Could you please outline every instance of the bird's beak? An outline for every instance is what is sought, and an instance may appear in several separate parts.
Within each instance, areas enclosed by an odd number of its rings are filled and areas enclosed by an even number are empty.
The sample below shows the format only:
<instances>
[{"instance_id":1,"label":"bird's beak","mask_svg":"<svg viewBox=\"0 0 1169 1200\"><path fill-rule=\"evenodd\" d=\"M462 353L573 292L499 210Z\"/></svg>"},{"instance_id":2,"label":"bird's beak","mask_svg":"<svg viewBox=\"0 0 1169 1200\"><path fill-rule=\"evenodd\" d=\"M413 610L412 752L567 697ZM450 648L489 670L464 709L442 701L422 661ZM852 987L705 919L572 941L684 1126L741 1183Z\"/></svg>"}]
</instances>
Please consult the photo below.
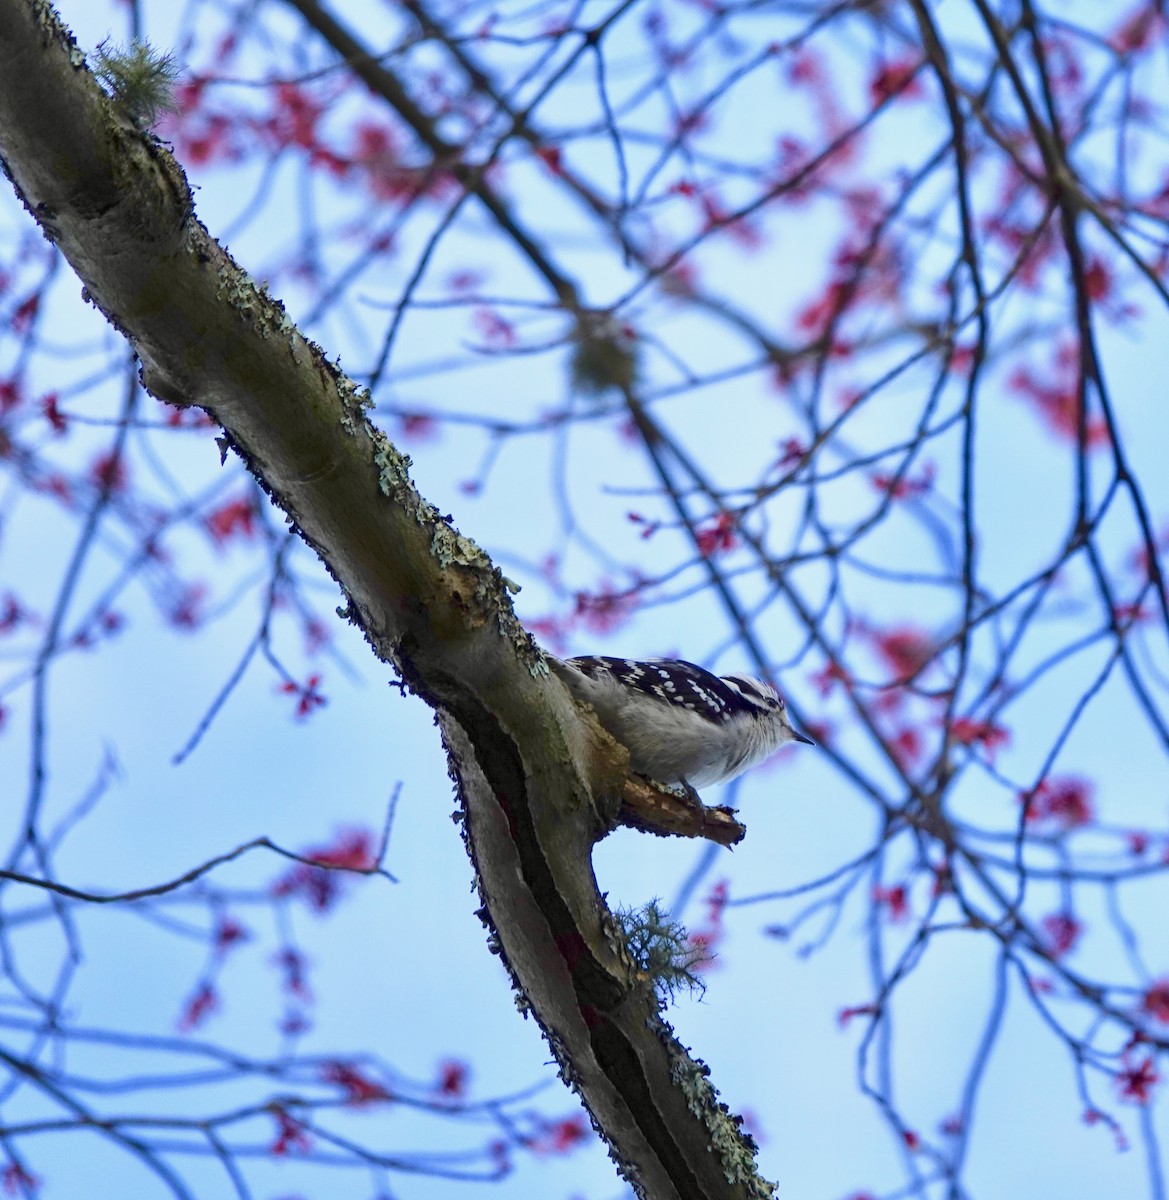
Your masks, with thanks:
<instances>
[{"instance_id":1,"label":"bird's beak","mask_svg":"<svg viewBox=\"0 0 1169 1200\"><path fill-rule=\"evenodd\" d=\"M799 743L816 746L814 740L793 729L794 740Z\"/></svg>"}]
</instances>

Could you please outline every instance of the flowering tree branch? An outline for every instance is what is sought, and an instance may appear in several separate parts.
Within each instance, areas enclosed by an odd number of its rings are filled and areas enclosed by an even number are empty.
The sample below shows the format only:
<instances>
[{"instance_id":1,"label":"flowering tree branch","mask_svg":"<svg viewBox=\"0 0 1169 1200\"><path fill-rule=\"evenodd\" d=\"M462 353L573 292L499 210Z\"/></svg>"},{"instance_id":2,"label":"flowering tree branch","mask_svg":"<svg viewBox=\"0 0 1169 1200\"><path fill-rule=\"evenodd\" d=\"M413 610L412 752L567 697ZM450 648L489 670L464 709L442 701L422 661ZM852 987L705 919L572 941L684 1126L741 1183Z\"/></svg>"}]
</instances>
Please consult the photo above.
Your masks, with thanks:
<instances>
[{"instance_id":1,"label":"flowering tree branch","mask_svg":"<svg viewBox=\"0 0 1169 1200\"><path fill-rule=\"evenodd\" d=\"M539 649L513 615L507 581L485 555L415 490L405 457L364 417L365 396L298 332L279 303L249 278L195 218L185 176L169 153L114 107L90 74L73 40L44 0L0 0L0 148L6 173L26 207L82 279L86 296L133 345L146 387L173 405L202 407L224 430L223 446L237 452L334 577L346 597L346 612L371 645L436 712L461 800L466 842L477 871L485 920L526 1006L538 1019L567 1079L579 1090L620 1167L642 1194L657 1198L761 1196L771 1189L754 1171L754 1146L661 1018L654 991L638 981L597 889L590 862L591 846L615 823L624 773L623 755L579 715L564 690L548 677ZM287 1112L288 1139L304 1136Z\"/></svg>"}]
</instances>

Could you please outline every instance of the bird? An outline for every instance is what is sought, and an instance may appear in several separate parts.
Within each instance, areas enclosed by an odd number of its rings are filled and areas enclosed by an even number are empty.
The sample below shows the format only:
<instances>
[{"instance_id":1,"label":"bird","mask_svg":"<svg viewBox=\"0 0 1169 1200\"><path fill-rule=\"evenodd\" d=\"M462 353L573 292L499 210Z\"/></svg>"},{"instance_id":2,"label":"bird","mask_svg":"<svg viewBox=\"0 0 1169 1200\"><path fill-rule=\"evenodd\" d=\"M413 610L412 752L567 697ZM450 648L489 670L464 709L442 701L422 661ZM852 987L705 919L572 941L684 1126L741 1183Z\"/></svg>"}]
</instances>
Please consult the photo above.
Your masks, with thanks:
<instances>
[{"instance_id":1,"label":"bird","mask_svg":"<svg viewBox=\"0 0 1169 1200\"><path fill-rule=\"evenodd\" d=\"M717 675L683 659L632 659L603 656L582 656L563 660L549 655L550 667L577 701L592 707L601 726L630 752L630 771L669 785L681 785L689 790L733 779L787 743L816 744L793 727L783 699L769 682L744 674Z\"/></svg>"}]
</instances>

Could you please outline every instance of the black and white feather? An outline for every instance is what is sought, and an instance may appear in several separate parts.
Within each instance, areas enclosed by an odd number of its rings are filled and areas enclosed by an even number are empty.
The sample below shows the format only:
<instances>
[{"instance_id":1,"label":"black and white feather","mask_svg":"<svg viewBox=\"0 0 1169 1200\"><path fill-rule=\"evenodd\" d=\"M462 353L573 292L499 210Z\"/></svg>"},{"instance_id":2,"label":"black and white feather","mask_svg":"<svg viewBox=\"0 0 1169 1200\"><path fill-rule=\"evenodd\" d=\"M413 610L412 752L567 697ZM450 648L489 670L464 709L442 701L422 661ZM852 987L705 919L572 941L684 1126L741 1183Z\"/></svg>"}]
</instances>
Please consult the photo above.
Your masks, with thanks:
<instances>
[{"instance_id":1,"label":"black and white feather","mask_svg":"<svg viewBox=\"0 0 1169 1200\"><path fill-rule=\"evenodd\" d=\"M812 742L793 728L783 700L769 683L743 674L717 676L685 660L637 660L591 656L561 660L549 657L551 666L578 701L592 705L602 726L630 751L630 770L665 783L682 783L697 787L732 779L788 742Z\"/></svg>"}]
</instances>

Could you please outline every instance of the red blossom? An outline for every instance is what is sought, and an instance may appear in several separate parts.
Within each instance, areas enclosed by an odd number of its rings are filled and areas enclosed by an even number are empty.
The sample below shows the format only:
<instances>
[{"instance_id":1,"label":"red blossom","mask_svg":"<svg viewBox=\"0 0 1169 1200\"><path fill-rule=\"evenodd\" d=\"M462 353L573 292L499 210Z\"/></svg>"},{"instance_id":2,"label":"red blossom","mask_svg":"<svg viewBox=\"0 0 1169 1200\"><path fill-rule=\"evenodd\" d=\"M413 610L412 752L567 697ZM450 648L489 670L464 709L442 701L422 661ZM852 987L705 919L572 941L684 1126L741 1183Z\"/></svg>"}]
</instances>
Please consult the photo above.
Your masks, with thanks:
<instances>
[{"instance_id":1,"label":"red blossom","mask_svg":"<svg viewBox=\"0 0 1169 1200\"><path fill-rule=\"evenodd\" d=\"M762 238L756 226L725 208L717 198L708 192L702 192L699 198L699 203L703 213L703 232L710 232L723 229L746 249L757 249L762 243Z\"/></svg>"},{"instance_id":2,"label":"red blossom","mask_svg":"<svg viewBox=\"0 0 1169 1200\"><path fill-rule=\"evenodd\" d=\"M566 650L567 644L566 630L563 622L554 617L546 617L526 620L527 628L533 633L537 635L540 641L549 644L557 653L562 653Z\"/></svg>"},{"instance_id":3,"label":"red blossom","mask_svg":"<svg viewBox=\"0 0 1169 1200\"><path fill-rule=\"evenodd\" d=\"M635 512L630 512L626 514L628 520L633 524L642 526L640 535L643 540L647 540L651 537L659 530L660 526L658 522L652 521Z\"/></svg>"},{"instance_id":4,"label":"red blossom","mask_svg":"<svg viewBox=\"0 0 1169 1200\"><path fill-rule=\"evenodd\" d=\"M41 1184L40 1178L32 1174L21 1164L11 1159L0 1172L0 1184L3 1188L4 1194L10 1196L22 1195L39 1191Z\"/></svg>"},{"instance_id":5,"label":"red blossom","mask_svg":"<svg viewBox=\"0 0 1169 1200\"><path fill-rule=\"evenodd\" d=\"M701 555L708 558L722 552L733 550L737 546L736 519L733 514L721 512L711 521L697 530L695 536L698 550Z\"/></svg>"},{"instance_id":6,"label":"red blossom","mask_svg":"<svg viewBox=\"0 0 1169 1200\"><path fill-rule=\"evenodd\" d=\"M985 748L988 761L993 762L996 751L1010 741L1009 731L990 720L979 720L969 717L957 717L952 720L949 729L950 738L957 743L969 746L980 745Z\"/></svg>"},{"instance_id":7,"label":"red blossom","mask_svg":"<svg viewBox=\"0 0 1169 1200\"><path fill-rule=\"evenodd\" d=\"M786 470L802 462L808 451L799 438L789 437L781 442L779 447L781 454L775 466L782 470Z\"/></svg>"},{"instance_id":8,"label":"red blossom","mask_svg":"<svg viewBox=\"0 0 1169 1200\"><path fill-rule=\"evenodd\" d=\"M709 127L710 115L707 109L699 108L688 111L677 112L674 122L674 132L676 137L681 140L691 133L699 132Z\"/></svg>"},{"instance_id":9,"label":"red blossom","mask_svg":"<svg viewBox=\"0 0 1169 1200\"><path fill-rule=\"evenodd\" d=\"M168 427L190 429L213 428L213 423L206 413L198 409L178 407L169 403L161 401L165 422Z\"/></svg>"},{"instance_id":10,"label":"red blossom","mask_svg":"<svg viewBox=\"0 0 1169 1200\"><path fill-rule=\"evenodd\" d=\"M849 411L859 404L866 394L866 390L856 386L841 388L836 398L836 404L840 411L845 412Z\"/></svg>"},{"instance_id":11,"label":"red blossom","mask_svg":"<svg viewBox=\"0 0 1169 1200\"><path fill-rule=\"evenodd\" d=\"M502 1140L494 1140L489 1147L489 1152L499 1175L507 1174L512 1167L507 1143Z\"/></svg>"},{"instance_id":12,"label":"red blossom","mask_svg":"<svg viewBox=\"0 0 1169 1200\"><path fill-rule=\"evenodd\" d=\"M283 988L288 994L306 1002L311 1002L311 994L307 981L307 962L304 956L293 947L285 947L272 957L272 961L284 973Z\"/></svg>"},{"instance_id":13,"label":"red blossom","mask_svg":"<svg viewBox=\"0 0 1169 1200\"><path fill-rule=\"evenodd\" d=\"M903 922L910 915L910 911L907 889L903 884L888 886L877 884L872 888L872 899L874 903L887 909L890 920L895 923Z\"/></svg>"},{"instance_id":14,"label":"red blossom","mask_svg":"<svg viewBox=\"0 0 1169 1200\"><path fill-rule=\"evenodd\" d=\"M368 872L376 869L378 862L375 842L372 834L368 829L354 828L340 832L332 844L323 848L306 851L304 857L321 866L363 872Z\"/></svg>"},{"instance_id":15,"label":"red blossom","mask_svg":"<svg viewBox=\"0 0 1169 1200\"><path fill-rule=\"evenodd\" d=\"M1082 1120L1086 1125L1091 1126L1102 1123L1108 1127L1113 1134L1117 1151L1124 1152L1128 1150L1129 1146L1128 1141L1117 1122L1099 1109L1089 1108L1082 1115Z\"/></svg>"},{"instance_id":16,"label":"red blossom","mask_svg":"<svg viewBox=\"0 0 1169 1200\"><path fill-rule=\"evenodd\" d=\"M811 49L805 45L793 54L787 69L787 77L790 83L813 86L823 86L825 81L825 71L821 58Z\"/></svg>"},{"instance_id":17,"label":"red blossom","mask_svg":"<svg viewBox=\"0 0 1169 1200\"><path fill-rule=\"evenodd\" d=\"M121 455L115 452L109 452L98 456L91 465L90 472L91 481L103 492L116 493L125 489L127 481L127 472Z\"/></svg>"},{"instance_id":18,"label":"red blossom","mask_svg":"<svg viewBox=\"0 0 1169 1200\"><path fill-rule=\"evenodd\" d=\"M296 1037L308 1031L311 1027L311 1022L303 1011L294 1011L285 1016L281 1021L278 1027L282 1035L289 1037Z\"/></svg>"},{"instance_id":19,"label":"red blossom","mask_svg":"<svg viewBox=\"0 0 1169 1200\"><path fill-rule=\"evenodd\" d=\"M1020 799L1024 806L1024 819L1028 822L1049 822L1056 825L1064 832L1090 824L1094 818L1094 807L1092 801L1092 785L1087 781L1077 777L1066 776L1043 780L1032 792L1021 794Z\"/></svg>"},{"instance_id":20,"label":"red blossom","mask_svg":"<svg viewBox=\"0 0 1169 1200\"><path fill-rule=\"evenodd\" d=\"M20 405L23 398L20 383L15 379L0 380L0 416L6 415Z\"/></svg>"},{"instance_id":21,"label":"red blossom","mask_svg":"<svg viewBox=\"0 0 1169 1200\"><path fill-rule=\"evenodd\" d=\"M842 1008L837 1014L837 1022L839 1027L843 1029L857 1016L876 1016L880 1011L877 1005L870 1003Z\"/></svg>"},{"instance_id":22,"label":"red blossom","mask_svg":"<svg viewBox=\"0 0 1169 1200\"><path fill-rule=\"evenodd\" d=\"M310 617L305 620L303 631L307 653L315 654L331 642L331 633L327 626L319 619L315 617Z\"/></svg>"},{"instance_id":23,"label":"red blossom","mask_svg":"<svg viewBox=\"0 0 1169 1200\"><path fill-rule=\"evenodd\" d=\"M42 414L48 422L54 433L59 436L65 434L68 428L68 420L58 407L59 398L57 392L50 392L41 398L40 402Z\"/></svg>"},{"instance_id":24,"label":"red blossom","mask_svg":"<svg viewBox=\"0 0 1169 1200\"><path fill-rule=\"evenodd\" d=\"M1064 957L1073 950L1083 931L1083 924L1069 912L1058 912L1043 917L1040 923L1046 948L1053 958L1059 959Z\"/></svg>"},{"instance_id":25,"label":"red blossom","mask_svg":"<svg viewBox=\"0 0 1169 1200\"><path fill-rule=\"evenodd\" d=\"M1118 25L1108 39L1109 44L1118 54L1128 54L1147 49L1158 41L1166 25L1166 16L1153 5L1142 3L1136 6Z\"/></svg>"},{"instance_id":26,"label":"red blossom","mask_svg":"<svg viewBox=\"0 0 1169 1200\"><path fill-rule=\"evenodd\" d=\"M279 685L278 690L283 693L297 696L295 712L296 719L303 720L314 711L327 703L327 698L318 690L323 676L313 672L302 686L290 678Z\"/></svg>"},{"instance_id":27,"label":"red blossom","mask_svg":"<svg viewBox=\"0 0 1169 1200\"><path fill-rule=\"evenodd\" d=\"M870 99L874 107L898 94L903 98L916 98L922 95L922 86L917 74L921 66L921 60L914 55L881 64L870 81L869 86Z\"/></svg>"},{"instance_id":28,"label":"red blossom","mask_svg":"<svg viewBox=\"0 0 1169 1200\"><path fill-rule=\"evenodd\" d=\"M1169 1024L1169 977L1154 981L1144 993L1141 999L1141 1010L1153 1020L1162 1024Z\"/></svg>"},{"instance_id":29,"label":"red blossom","mask_svg":"<svg viewBox=\"0 0 1169 1200\"><path fill-rule=\"evenodd\" d=\"M1147 606L1137 600L1132 602L1124 602L1114 605L1112 611L1114 620L1118 627L1125 628L1131 625L1144 623L1150 620L1153 614Z\"/></svg>"},{"instance_id":30,"label":"red blossom","mask_svg":"<svg viewBox=\"0 0 1169 1200\"><path fill-rule=\"evenodd\" d=\"M952 1114L944 1119L940 1126L940 1130L945 1136L952 1137L958 1137L965 1131L965 1118L960 1114Z\"/></svg>"},{"instance_id":31,"label":"red blossom","mask_svg":"<svg viewBox=\"0 0 1169 1200\"><path fill-rule=\"evenodd\" d=\"M23 608L14 594L10 592L6 592L0 602L0 635L7 634L13 631L22 623L28 619L28 615Z\"/></svg>"},{"instance_id":32,"label":"red blossom","mask_svg":"<svg viewBox=\"0 0 1169 1200\"><path fill-rule=\"evenodd\" d=\"M775 166L773 172L775 181L782 182L804 175L812 156L807 143L790 133L785 133L775 140ZM810 174L798 184L787 187L784 193L784 199L790 204L801 204L811 196L813 181Z\"/></svg>"},{"instance_id":33,"label":"red blossom","mask_svg":"<svg viewBox=\"0 0 1169 1200\"><path fill-rule=\"evenodd\" d=\"M874 634L874 644L877 652L894 673L894 682L905 682L919 673L931 660L936 649L933 640L924 630L909 626L902 626Z\"/></svg>"},{"instance_id":34,"label":"red blossom","mask_svg":"<svg viewBox=\"0 0 1169 1200\"><path fill-rule=\"evenodd\" d=\"M921 1147L921 1139L919 1134L912 1130L905 1130L902 1134L902 1138L907 1148L912 1151L918 1151Z\"/></svg>"},{"instance_id":35,"label":"red blossom","mask_svg":"<svg viewBox=\"0 0 1169 1200\"><path fill-rule=\"evenodd\" d=\"M717 967L716 949L722 939L722 929L718 926L712 926L706 929L690 931L687 938L688 949L693 952L693 959L688 967L692 972L700 974Z\"/></svg>"},{"instance_id":36,"label":"red blossom","mask_svg":"<svg viewBox=\"0 0 1169 1200\"><path fill-rule=\"evenodd\" d=\"M809 679L822 698L828 696L837 684L842 684L847 689L851 689L853 683L851 674L842 666L834 661L828 663L820 670L810 674Z\"/></svg>"},{"instance_id":37,"label":"red blossom","mask_svg":"<svg viewBox=\"0 0 1169 1200\"><path fill-rule=\"evenodd\" d=\"M589 1138L589 1128L583 1116L575 1115L547 1125L542 1135L531 1142L529 1148L536 1154L566 1154Z\"/></svg>"},{"instance_id":38,"label":"red blossom","mask_svg":"<svg viewBox=\"0 0 1169 1200\"><path fill-rule=\"evenodd\" d=\"M1161 554L1169 553L1169 524L1165 524L1157 532L1151 542L1147 539L1132 552L1130 558L1131 569L1138 573L1144 581L1152 581L1152 566Z\"/></svg>"},{"instance_id":39,"label":"red blossom","mask_svg":"<svg viewBox=\"0 0 1169 1200\"><path fill-rule=\"evenodd\" d=\"M537 147L536 154L552 174L558 176L563 174L562 152L560 147Z\"/></svg>"},{"instance_id":40,"label":"red blossom","mask_svg":"<svg viewBox=\"0 0 1169 1200\"><path fill-rule=\"evenodd\" d=\"M1023 364L1015 369L1007 380L1007 387L1030 402L1055 434L1065 439L1074 441L1078 438L1082 401L1078 345L1074 341L1066 340L1056 347L1052 361L1040 373ZM1103 416L1092 414L1085 421L1085 441L1089 448L1107 444L1109 436Z\"/></svg>"},{"instance_id":41,"label":"red blossom","mask_svg":"<svg viewBox=\"0 0 1169 1200\"><path fill-rule=\"evenodd\" d=\"M69 482L60 473L53 473L46 476L41 480L33 482L35 488L55 497L67 505L72 504L73 494Z\"/></svg>"},{"instance_id":42,"label":"red blossom","mask_svg":"<svg viewBox=\"0 0 1169 1200\"><path fill-rule=\"evenodd\" d=\"M974 366L976 359L977 349L976 345L955 345L952 350L949 361L949 370L956 375L969 376Z\"/></svg>"},{"instance_id":43,"label":"red blossom","mask_svg":"<svg viewBox=\"0 0 1169 1200\"><path fill-rule=\"evenodd\" d=\"M416 188L417 181L412 170L403 163L401 140L395 130L383 124L361 119L354 127L352 148L349 153L349 163L365 172L370 189L377 198L388 200L409 195Z\"/></svg>"},{"instance_id":44,"label":"red blossom","mask_svg":"<svg viewBox=\"0 0 1169 1200\"><path fill-rule=\"evenodd\" d=\"M242 156L242 149L238 139L236 122L227 113L198 112L191 115L195 118L190 120L186 113L167 121L165 128L168 135L173 137L185 164L195 167L208 165L218 161L228 163L238 161Z\"/></svg>"},{"instance_id":45,"label":"red blossom","mask_svg":"<svg viewBox=\"0 0 1169 1200\"><path fill-rule=\"evenodd\" d=\"M438 1082L434 1090L437 1095L446 1099L462 1099L466 1093L470 1071L469 1065L460 1060L448 1059L440 1063Z\"/></svg>"},{"instance_id":46,"label":"red blossom","mask_svg":"<svg viewBox=\"0 0 1169 1200\"><path fill-rule=\"evenodd\" d=\"M602 590L594 594L579 591L575 594L573 618L579 619L589 631L600 634L610 633L626 623L638 605L635 595L629 592L618 592L610 589L607 584L602 584Z\"/></svg>"},{"instance_id":47,"label":"red blossom","mask_svg":"<svg viewBox=\"0 0 1169 1200\"><path fill-rule=\"evenodd\" d=\"M481 272L464 269L453 272L447 279L447 287L452 291L465 294L473 292L484 284L485 278Z\"/></svg>"},{"instance_id":48,"label":"red blossom","mask_svg":"<svg viewBox=\"0 0 1169 1200\"><path fill-rule=\"evenodd\" d=\"M708 909L707 920L713 926L718 926L721 922L729 897L729 882L725 879L718 881L707 895L704 901Z\"/></svg>"},{"instance_id":49,"label":"red blossom","mask_svg":"<svg viewBox=\"0 0 1169 1200\"><path fill-rule=\"evenodd\" d=\"M1049 34L1041 39L1041 47L1053 93L1068 96L1074 100L1074 94L1083 86L1084 72L1082 60L1068 39L1055 34Z\"/></svg>"},{"instance_id":50,"label":"red blossom","mask_svg":"<svg viewBox=\"0 0 1169 1200\"><path fill-rule=\"evenodd\" d=\"M796 325L802 331L812 336L819 337L826 333L829 326L841 316L849 304L858 299L858 287L853 281L834 281L815 299L807 304L796 316Z\"/></svg>"},{"instance_id":51,"label":"red blossom","mask_svg":"<svg viewBox=\"0 0 1169 1200\"><path fill-rule=\"evenodd\" d=\"M318 139L317 125L328 105L313 95L302 85L291 82L284 82L277 85L272 94L274 101L274 112L260 127L281 147L292 144L317 154L320 150Z\"/></svg>"},{"instance_id":52,"label":"red blossom","mask_svg":"<svg viewBox=\"0 0 1169 1200\"><path fill-rule=\"evenodd\" d=\"M507 319L487 308L481 307L474 310L473 321L482 334L488 346L499 349L509 349L517 344L518 339L514 326Z\"/></svg>"},{"instance_id":53,"label":"red blossom","mask_svg":"<svg viewBox=\"0 0 1169 1200\"><path fill-rule=\"evenodd\" d=\"M1147 851L1149 846L1149 838L1147 834L1141 831L1131 831L1126 836L1126 842L1129 853L1137 857L1144 855Z\"/></svg>"},{"instance_id":54,"label":"red blossom","mask_svg":"<svg viewBox=\"0 0 1169 1200\"><path fill-rule=\"evenodd\" d=\"M253 497L247 496L225 503L206 517L206 527L212 539L218 546L222 546L235 535L245 540L251 539L255 534L256 509Z\"/></svg>"},{"instance_id":55,"label":"red blossom","mask_svg":"<svg viewBox=\"0 0 1169 1200\"><path fill-rule=\"evenodd\" d=\"M847 190L843 198L845 209L856 226L872 233L888 214L888 205L880 188L873 186L858 185Z\"/></svg>"},{"instance_id":56,"label":"red blossom","mask_svg":"<svg viewBox=\"0 0 1169 1200\"><path fill-rule=\"evenodd\" d=\"M941 896L955 891L952 865L947 859L935 864L931 864L930 870L933 877L931 888L931 897L935 899Z\"/></svg>"},{"instance_id":57,"label":"red blossom","mask_svg":"<svg viewBox=\"0 0 1169 1200\"><path fill-rule=\"evenodd\" d=\"M325 1064L322 1070L322 1078L325 1082L337 1085L345 1092L345 1105L360 1107L370 1104L392 1100L392 1094L381 1084L366 1077L357 1067L339 1060L335 1060Z\"/></svg>"},{"instance_id":58,"label":"red blossom","mask_svg":"<svg viewBox=\"0 0 1169 1200\"><path fill-rule=\"evenodd\" d=\"M1087 264L1084 275L1084 287L1090 299L1097 302L1104 302L1111 293L1113 285L1113 276L1111 270L1105 262L1098 257L1092 257Z\"/></svg>"},{"instance_id":59,"label":"red blossom","mask_svg":"<svg viewBox=\"0 0 1169 1200\"><path fill-rule=\"evenodd\" d=\"M13 332L18 334L27 332L39 310L40 294L34 293L17 305L9 319L9 326Z\"/></svg>"},{"instance_id":60,"label":"red blossom","mask_svg":"<svg viewBox=\"0 0 1169 1200\"><path fill-rule=\"evenodd\" d=\"M306 1153L312 1148L311 1137L303 1124L278 1104L272 1104L269 1109L277 1124L277 1135L269 1147L269 1152L275 1156L283 1157L293 1152Z\"/></svg>"},{"instance_id":61,"label":"red blossom","mask_svg":"<svg viewBox=\"0 0 1169 1200\"><path fill-rule=\"evenodd\" d=\"M1138 1062L1129 1062L1116 1074L1116 1082L1121 1099L1145 1105L1151 1098L1152 1090L1160 1080L1152 1055L1148 1055Z\"/></svg>"},{"instance_id":62,"label":"red blossom","mask_svg":"<svg viewBox=\"0 0 1169 1200\"><path fill-rule=\"evenodd\" d=\"M190 1032L203 1023L219 1006L218 997L212 984L208 981L203 981L184 1006L178 1022L179 1032Z\"/></svg>"},{"instance_id":63,"label":"red blossom","mask_svg":"<svg viewBox=\"0 0 1169 1200\"><path fill-rule=\"evenodd\" d=\"M888 742L888 748L901 766L905 768L911 767L921 756L923 749L923 742L920 732L911 726L906 726L899 730Z\"/></svg>"},{"instance_id":64,"label":"red blossom","mask_svg":"<svg viewBox=\"0 0 1169 1200\"><path fill-rule=\"evenodd\" d=\"M177 628L191 630L197 628L202 620L202 607L207 590L204 584L192 584L183 589L178 598L171 607L168 615L173 625Z\"/></svg>"},{"instance_id":65,"label":"red blossom","mask_svg":"<svg viewBox=\"0 0 1169 1200\"><path fill-rule=\"evenodd\" d=\"M411 413L402 415L399 419L399 427L403 437L421 441L434 438L438 431L438 424L434 416L426 413Z\"/></svg>"},{"instance_id":66,"label":"red blossom","mask_svg":"<svg viewBox=\"0 0 1169 1200\"><path fill-rule=\"evenodd\" d=\"M215 928L212 939L214 948L217 955L222 956L234 946L247 940L250 936L248 930L239 922L229 915L224 915L219 920Z\"/></svg>"},{"instance_id":67,"label":"red blossom","mask_svg":"<svg viewBox=\"0 0 1169 1200\"><path fill-rule=\"evenodd\" d=\"M936 478L936 467L931 463L927 463L917 478L911 478L905 475L898 476L877 472L872 477L872 483L875 488L896 500L911 498L926 494L932 489Z\"/></svg>"},{"instance_id":68,"label":"red blossom","mask_svg":"<svg viewBox=\"0 0 1169 1200\"><path fill-rule=\"evenodd\" d=\"M376 869L378 860L372 833L363 829L350 829L339 832L332 845L308 850L301 856L308 861L298 863L272 886L274 896L300 895L315 911L323 913L328 910L340 894L343 878L342 872L351 871L366 873Z\"/></svg>"},{"instance_id":69,"label":"red blossom","mask_svg":"<svg viewBox=\"0 0 1169 1200\"><path fill-rule=\"evenodd\" d=\"M173 92L173 98L179 112L186 114L197 108L201 102L208 85L208 78L191 74L177 84Z\"/></svg>"}]
</instances>

